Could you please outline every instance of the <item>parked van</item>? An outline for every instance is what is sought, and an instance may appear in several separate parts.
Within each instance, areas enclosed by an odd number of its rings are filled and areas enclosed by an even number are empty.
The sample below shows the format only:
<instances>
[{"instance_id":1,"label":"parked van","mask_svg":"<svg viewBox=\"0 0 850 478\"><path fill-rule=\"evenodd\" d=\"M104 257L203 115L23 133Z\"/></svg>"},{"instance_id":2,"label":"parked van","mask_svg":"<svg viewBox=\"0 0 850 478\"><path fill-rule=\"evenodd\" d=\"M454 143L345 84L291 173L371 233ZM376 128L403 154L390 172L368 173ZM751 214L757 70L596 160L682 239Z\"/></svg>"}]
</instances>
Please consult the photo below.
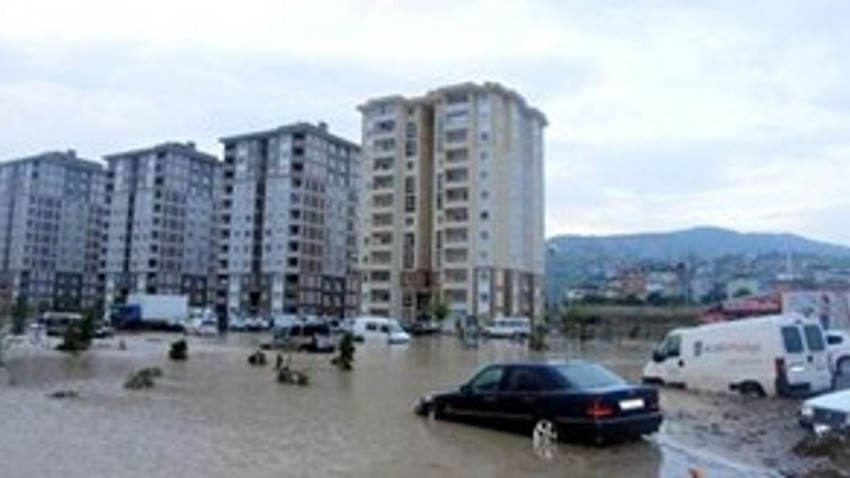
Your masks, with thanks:
<instances>
[{"instance_id":1,"label":"parked van","mask_svg":"<svg viewBox=\"0 0 850 478\"><path fill-rule=\"evenodd\" d=\"M528 338L531 333L531 322L529 318L523 317L497 317L492 320L492 324L483 328L482 334L488 338Z\"/></svg>"},{"instance_id":2,"label":"parked van","mask_svg":"<svg viewBox=\"0 0 850 478\"><path fill-rule=\"evenodd\" d=\"M784 395L811 394L830 389L832 380L823 330L819 321L798 315L774 315L671 330L653 352L652 360L643 368L643 381L717 392L731 391L762 396L767 395Z\"/></svg>"},{"instance_id":3,"label":"parked van","mask_svg":"<svg viewBox=\"0 0 850 478\"><path fill-rule=\"evenodd\" d=\"M51 312L43 312L40 317L39 322L43 325L48 336L61 336L66 333L68 328L74 326L79 326L82 322L84 318L82 314L70 312Z\"/></svg>"},{"instance_id":4,"label":"parked van","mask_svg":"<svg viewBox=\"0 0 850 478\"><path fill-rule=\"evenodd\" d=\"M286 324L279 322L280 326L275 327L273 336L275 345L288 347L300 350L312 352L329 353L333 352L336 346L330 325L325 322L316 320L300 321L291 322Z\"/></svg>"},{"instance_id":5,"label":"parked van","mask_svg":"<svg viewBox=\"0 0 850 478\"><path fill-rule=\"evenodd\" d=\"M379 317L359 317L354 319L351 325L351 331L356 338L361 338L366 341L375 340L384 340L391 344L409 343L410 336L400 325L397 320Z\"/></svg>"}]
</instances>

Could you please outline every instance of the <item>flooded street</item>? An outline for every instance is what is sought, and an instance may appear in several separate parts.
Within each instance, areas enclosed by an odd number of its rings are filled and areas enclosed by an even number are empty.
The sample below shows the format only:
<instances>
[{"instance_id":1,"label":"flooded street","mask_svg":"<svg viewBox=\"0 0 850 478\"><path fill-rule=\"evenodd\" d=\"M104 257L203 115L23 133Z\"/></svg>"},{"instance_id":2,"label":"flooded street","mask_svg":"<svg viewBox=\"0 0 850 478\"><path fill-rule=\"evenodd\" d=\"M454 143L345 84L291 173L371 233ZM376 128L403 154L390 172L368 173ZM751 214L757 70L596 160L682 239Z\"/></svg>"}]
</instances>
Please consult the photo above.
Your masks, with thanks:
<instances>
[{"instance_id":1,"label":"flooded street","mask_svg":"<svg viewBox=\"0 0 850 478\"><path fill-rule=\"evenodd\" d=\"M525 346L510 342L491 342L470 350L451 337L419 339L406 346L358 345L354 372L344 373L329 365L329 355L295 354L292 366L310 371L310 387L285 386L275 382L272 367L250 367L245 360L266 335L233 334L224 338L189 338L189 361L181 363L166 360L167 344L177 336L161 335L126 337L127 350L118 350L114 339L76 359L48 350L16 349L9 362L16 382L0 386L0 457L3 477L76 477L109 476L145 477L398 476L421 477L442 476L686 476L689 466L701 467L712 477L774 475L788 465L784 457L802 433L795 421L796 402L775 400L748 401L734 397L701 396L679 391L663 391L663 405L668 418L660 434L649 440L603 448L562 444L548 457L534 450L528 437L441 421L433 422L411 414L412 403L423 393L461 383L480 366L491 361L528 358ZM648 349L646 344L618 345L600 342L579 350L575 344L559 344L547 356L581 355L602 361L630 379L637 379ZM122 385L129 372L147 366L160 366L165 373L152 390L128 391ZM80 397L60 400L47 397L50 392L62 389L78 390Z\"/></svg>"}]
</instances>

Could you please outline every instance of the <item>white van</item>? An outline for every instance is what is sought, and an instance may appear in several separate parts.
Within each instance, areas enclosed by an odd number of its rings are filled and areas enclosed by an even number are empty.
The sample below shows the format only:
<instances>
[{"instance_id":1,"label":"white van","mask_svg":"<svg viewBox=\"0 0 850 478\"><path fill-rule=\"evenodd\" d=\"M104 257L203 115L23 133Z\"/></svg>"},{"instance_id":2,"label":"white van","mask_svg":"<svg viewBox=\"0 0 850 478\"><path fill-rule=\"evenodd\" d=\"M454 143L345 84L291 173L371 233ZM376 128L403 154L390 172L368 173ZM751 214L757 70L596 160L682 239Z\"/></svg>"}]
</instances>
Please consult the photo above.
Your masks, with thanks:
<instances>
[{"instance_id":1,"label":"white van","mask_svg":"<svg viewBox=\"0 0 850 478\"><path fill-rule=\"evenodd\" d=\"M498 317L493 319L491 325L483 327L482 334L488 338L528 338L531 334L531 322L529 318L523 317Z\"/></svg>"},{"instance_id":2,"label":"white van","mask_svg":"<svg viewBox=\"0 0 850 478\"><path fill-rule=\"evenodd\" d=\"M400 325L397 320L379 317L359 317L354 319L351 325L351 331L355 337L366 341L383 340L391 344L398 344L410 342L410 336Z\"/></svg>"},{"instance_id":3,"label":"white van","mask_svg":"<svg viewBox=\"0 0 850 478\"><path fill-rule=\"evenodd\" d=\"M832 380L823 330L819 322L799 315L774 315L672 330L653 352L652 360L643 368L643 380L647 382L715 392L730 391L756 395L780 395L811 394L830 389Z\"/></svg>"}]
</instances>

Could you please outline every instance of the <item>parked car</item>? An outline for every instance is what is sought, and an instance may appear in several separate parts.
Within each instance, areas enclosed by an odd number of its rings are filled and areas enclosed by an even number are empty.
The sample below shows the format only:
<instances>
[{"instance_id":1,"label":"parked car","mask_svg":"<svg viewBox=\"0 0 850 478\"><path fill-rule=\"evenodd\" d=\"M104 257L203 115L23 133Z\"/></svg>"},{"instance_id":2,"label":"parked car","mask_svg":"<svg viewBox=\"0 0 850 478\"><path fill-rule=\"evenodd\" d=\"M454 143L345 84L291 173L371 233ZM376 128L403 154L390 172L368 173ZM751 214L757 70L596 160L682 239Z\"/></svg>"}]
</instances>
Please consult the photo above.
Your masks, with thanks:
<instances>
[{"instance_id":1,"label":"parked car","mask_svg":"<svg viewBox=\"0 0 850 478\"><path fill-rule=\"evenodd\" d=\"M228 330L235 331L242 331L246 330L247 326L246 320L238 316L233 315L228 320Z\"/></svg>"},{"instance_id":2,"label":"parked car","mask_svg":"<svg viewBox=\"0 0 850 478\"><path fill-rule=\"evenodd\" d=\"M202 319L194 319L189 322L187 329L187 333L200 336L214 336L219 334L218 323L216 320L208 318Z\"/></svg>"},{"instance_id":3,"label":"parked car","mask_svg":"<svg viewBox=\"0 0 850 478\"><path fill-rule=\"evenodd\" d=\"M737 320L672 330L656 348L643 371L643 380L648 382L715 392L734 392L753 395L809 395L830 390L832 382L823 330L819 321L792 314L787 314Z\"/></svg>"},{"instance_id":4,"label":"parked car","mask_svg":"<svg viewBox=\"0 0 850 478\"><path fill-rule=\"evenodd\" d=\"M249 317L245 319L246 330L251 331L261 331L265 330L269 328L269 321L261 317L256 316L254 317Z\"/></svg>"},{"instance_id":5,"label":"parked car","mask_svg":"<svg viewBox=\"0 0 850 478\"><path fill-rule=\"evenodd\" d=\"M630 384L603 366L587 361L572 360L546 363L507 363L487 365L457 390L426 395L419 400L415 407L415 413L440 419L446 418L486 425L531 432L534 439L554 441L567 438L597 442L630 440L656 432L662 421L657 390L651 386Z\"/></svg>"},{"instance_id":6,"label":"parked car","mask_svg":"<svg viewBox=\"0 0 850 478\"><path fill-rule=\"evenodd\" d=\"M114 336L115 332L114 328L110 326L105 325L101 325L94 328L93 337L99 339L111 338Z\"/></svg>"},{"instance_id":7,"label":"parked car","mask_svg":"<svg viewBox=\"0 0 850 478\"><path fill-rule=\"evenodd\" d=\"M827 350L832 371L837 375L846 376L850 376L850 333L840 330L828 330L824 333L826 334Z\"/></svg>"},{"instance_id":8,"label":"parked car","mask_svg":"<svg viewBox=\"0 0 850 478\"><path fill-rule=\"evenodd\" d=\"M528 338L531 333L531 320L525 317L499 317L493 319L492 324L482 328L482 335L487 338Z\"/></svg>"},{"instance_id":9,"label":"parked car","mask_svg":"<svg viewBox=\"0 0 850 478\"><path fill-rule=\"evenodd\" d=\"M805 427L819 432L833 430L846 432L850 433L850 390L843 390L818 396L804 401L801 407L800 414L800 423Z\"/></svg>"},{"instance_id":10,"label":"parked car","mask_svg":"<svg viewBox=\"0 0 850 478\"><path fill-rule=\"evenodd\" d=\"M409 334L414 336L433 335L439 334L442 329L440 323L435 321L419 320L412 323L408 329Z\"/></svg>"}]
</instances>

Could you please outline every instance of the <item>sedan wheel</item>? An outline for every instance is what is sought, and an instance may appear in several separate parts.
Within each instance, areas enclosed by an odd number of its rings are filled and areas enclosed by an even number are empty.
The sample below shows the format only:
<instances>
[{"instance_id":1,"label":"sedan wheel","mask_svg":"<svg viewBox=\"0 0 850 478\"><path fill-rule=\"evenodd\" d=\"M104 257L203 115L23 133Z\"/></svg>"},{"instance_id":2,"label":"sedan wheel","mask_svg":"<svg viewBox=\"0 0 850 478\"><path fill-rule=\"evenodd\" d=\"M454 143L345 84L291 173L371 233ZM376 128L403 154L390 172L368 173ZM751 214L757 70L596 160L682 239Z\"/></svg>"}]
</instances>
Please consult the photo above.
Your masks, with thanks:
<instances>
[{"instance_id":1,"label":"sedan wheel","mask_svg":"<svg viewBox=\"0 0 850 478\"><path fill-rule=\"evenodd\" d=\"M439 420L442 416L442 411L440 406L433 403L429 405L427 412L427 417L430 421Z\"/></svg>"},{"instance_id":2,"label":"sedan wheel","mask_svg":"<svg viewBox=\"0 0 850 478\"><path fill-rule=\"evenodd\" d=\"M533 429L532 437L535 445L544 444L555 444L558 440L558 432L556 424L551 419L539 419L536 423Z\"/></svg>"}]
</instances>

